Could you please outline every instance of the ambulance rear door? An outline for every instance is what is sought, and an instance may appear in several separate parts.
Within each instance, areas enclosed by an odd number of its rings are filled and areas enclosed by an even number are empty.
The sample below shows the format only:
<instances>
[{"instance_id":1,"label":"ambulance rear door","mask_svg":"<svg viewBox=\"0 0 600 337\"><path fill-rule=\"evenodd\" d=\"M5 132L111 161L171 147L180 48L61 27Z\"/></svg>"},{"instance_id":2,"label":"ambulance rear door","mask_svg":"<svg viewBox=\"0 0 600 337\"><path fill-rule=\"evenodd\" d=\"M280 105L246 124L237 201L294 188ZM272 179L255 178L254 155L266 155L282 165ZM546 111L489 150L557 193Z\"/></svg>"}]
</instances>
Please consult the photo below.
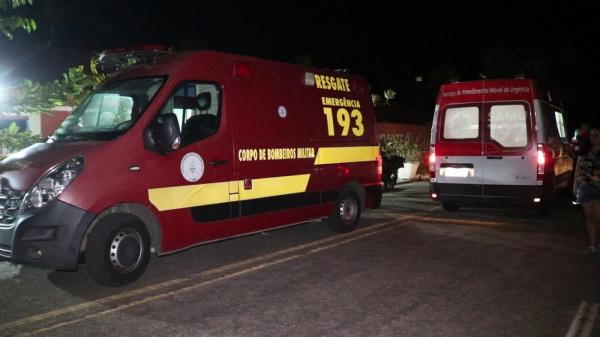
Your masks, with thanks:
<instances>
[{"instance_id":1,"label":"ambulance rear door","mask_svg":"<svg viewBox=\"0 0 600 337\"><path fill-rule=\"evenodd\" d=\"M436 193L446 197L460 196L481 197L482 173L482 139L483 135L482 128L482 104L476 103L462 103L447 105L442 107L438 124L437 140L435 144L436 164Z\"/></svg>"},{"instance_id":2,"label":"ambulance rear door","mask_svg":"<svg viewBox=\"0 0 600 337\"><path fill-rule=\"evenodd\" d=\"M536 184L537 172L537 151L532 133L531 107L527 101L500 101L496 102L486 102L484 106L485 116L483 164L483 197L495 197L526 198L531 197Z\"/></svg>"}]
</instances>

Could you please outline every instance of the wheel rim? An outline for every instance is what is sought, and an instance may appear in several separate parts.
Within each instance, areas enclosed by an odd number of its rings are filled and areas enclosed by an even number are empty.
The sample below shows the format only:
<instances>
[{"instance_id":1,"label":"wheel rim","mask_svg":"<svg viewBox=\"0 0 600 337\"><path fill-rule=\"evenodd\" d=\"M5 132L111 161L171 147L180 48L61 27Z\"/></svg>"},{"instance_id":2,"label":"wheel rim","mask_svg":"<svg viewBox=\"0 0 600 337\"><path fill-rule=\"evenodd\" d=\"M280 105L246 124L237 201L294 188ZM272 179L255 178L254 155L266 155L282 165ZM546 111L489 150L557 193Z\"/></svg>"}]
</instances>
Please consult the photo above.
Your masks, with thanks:
<instances>
[{"instance_id":1,"label":"wheel rim","mask_svg":"<svg viewBox=\"0 0 600 337\"><path fill-rule=\"evenodd\" d=\"M136 230L132 228L121 228L114 236L111 242L109 253L109 259L114 269L120 273L126 273L130 272L140 265L143 256L144 246L140 233Z\"/></svg>"},{"instance_id":2,"label":"wheel rim","mask_svg":"<svg viewBox=\"0 0 600 337\"><path fill-rule=\"evenodd\" d=\"M339 217L341 221L345 224L351 224L356 218L358 211L357 202L353 199L345 199L340 202L338 211Z\"/></svg>"}]
</instances>

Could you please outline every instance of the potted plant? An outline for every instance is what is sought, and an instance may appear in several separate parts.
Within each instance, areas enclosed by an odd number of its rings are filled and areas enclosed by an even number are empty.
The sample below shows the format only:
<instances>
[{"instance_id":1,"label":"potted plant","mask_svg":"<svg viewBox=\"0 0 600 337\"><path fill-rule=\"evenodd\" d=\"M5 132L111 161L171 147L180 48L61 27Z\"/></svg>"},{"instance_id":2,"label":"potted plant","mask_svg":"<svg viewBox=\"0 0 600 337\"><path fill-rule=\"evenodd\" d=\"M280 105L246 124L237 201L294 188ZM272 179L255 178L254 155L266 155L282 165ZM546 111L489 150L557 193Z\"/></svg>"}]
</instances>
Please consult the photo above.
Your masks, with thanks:
<instances>
[{"instance_id":1,"label":"potted plant","mask_svg":"<svg viewBox=\"0 0 600 337\"><path fill-rule=\"evenodd\" d=\"M404 166L398 170L398 178L407 180L414 179L426 148L426 144L417 137L413 136L410 132L406 132L406 133L398 135L398 154L405 159Z\"/></svg>"}]
</instances>

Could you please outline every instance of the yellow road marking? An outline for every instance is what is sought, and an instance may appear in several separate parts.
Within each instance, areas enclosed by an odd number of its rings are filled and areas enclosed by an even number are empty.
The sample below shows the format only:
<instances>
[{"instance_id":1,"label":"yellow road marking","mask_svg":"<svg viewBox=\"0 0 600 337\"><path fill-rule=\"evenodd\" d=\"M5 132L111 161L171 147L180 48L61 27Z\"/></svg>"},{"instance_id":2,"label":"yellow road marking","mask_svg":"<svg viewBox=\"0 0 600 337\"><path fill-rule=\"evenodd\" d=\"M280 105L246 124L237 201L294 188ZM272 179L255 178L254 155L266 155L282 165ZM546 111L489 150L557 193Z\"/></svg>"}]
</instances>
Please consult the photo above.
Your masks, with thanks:
<instances>
[{"instance_id":1,"label":"yellow road marking","mask_svg":"<svg viewBox=\"0 0 600 337\"><path fill-rule=\"evenodd\" d=\"M10 329L29 324L77 311L86 309L150 292L156 290L173 286L190 281L195 278L209 276L213 274L222 272L273 258L317 246L341 239L338 235L321 240L297 246L249 259L198 273L192 275L188 278L180 278L167 281L162 283L128 291L103 298L63 308L11 322L5 323L0 325L0 332ZM422 216L414 214L400 216L389 221L356 230L348 235L356 235L365 232L370 232L399 221L415 219L421 221L431 221L449 223L485 225L515 225L512 223L497 221L474 220L460 219L452 219ZM320 250L329 248L327 246L323 246L327 248L318 249Z\"/></svg>"},{"instance_id":2,"label":"yellow road marking","mask_svg":"<svg viewBox=\"0 0 600 337\"><path fill-rule=\"evenodd\" d=\"M64 321L51 326L16 335L20 337L25 337L32 336L84 321L120 311L137 306L200 288L222 281L234 278L278 264L316 253L325 250L349 243L364 238L392 230L410 223L416 221L415 216L405 216L377 225L379 228L360 235L354 235L350 238L343 240L324 246L315 248L304 253L299 253L291 256L268 262L249 268L199 283L157 295L148 297L109 309L68 321ZM401 221L402 220L408 220L398 224L383 228L382 226ZM321 243L326 240L331 241L328 238L317 242Z\"/></svg>"},{"instance_id":3,"label":"yellow road marking","mask_svg":"<svg viewBox=\"0 0 600 337\"><path fill-rule=\"evenodd\" d=\"M52 311L11 322L0 325L0 332L20 326L33 323L69 313L112 302L117 300L126 298L174 285L187 281L189 279L174 279L169 281L146 287L129 291L92 301L86 302Z\"/></svg>"},{"instance_id":4,"label":"yellow road marking","mask_svg":"<svg viewBox=\"0 0 600 337\"><path fill-rule=\"evenodd\" d=\"M76 311L85 309L156 290L192 281L196 278L203 277L218 273L292 253L296 254L263 263L259 265L245 269L192 285L145 298L75 319L58 323L54 325L18 335L16 336L33 336L56 329L130 308L196 289L208 286L218 282L230 279L272 266L352 242L364 238L389 231L408 224L420 221L466 224L489 225L514 225L510 222L442 218L422 216L414 214L403 215L388 221L357 230L344 236L350 238L342 239L339 235L314 242L293 247L235 263L194 274L187 278L175 279L155 285L129 291L119 294L53 311L0 325L0 332L23 325L37 322ZM308 249L306 252L296 253Z\"/></svg>"},{"instance_id":5,"label":"yellow road marking","mask_svg":"<svg viewBox=\"0 0 600 337\"><path fill-rule=\"evenodd\" d=\"M517 225L515 226L523 225L521 226L529 225L529 223L521 222L496 221L492 220L463 219L459 219L443 218L435 217L419 216L419 220L433 222L431 221L446 223L451 223L461 225L461 224L466 225L474 225L495 226ZM535 221L534 219L530 221Z\"/></svg>"},{"instance_id":6,"label":"yellow road marking","mask_svg":"<svg viewBox=\"0 0 600 337\"><path fill-rule=\"evenodd\" d=\"M0 332L20 326L37 322L76 311L87 309L92 307L143 294L151 291L168 287L190 281L195 278L209 276L213 274L241 267L245 265L256 263L265 260L307 249L311 247L328 243L332 241L341 240L339 235L328 238L278 251L253 258L194 274L187 278L180 278L153 285L138 289L128 291L103 298L63 308L0 325ZM347 235L356 235L365 232L375 231L380 228L399 221L408 220L412 219L415 215L404 215L385 222L367 227L358 229Z\"/></svg>"}]
</instances>

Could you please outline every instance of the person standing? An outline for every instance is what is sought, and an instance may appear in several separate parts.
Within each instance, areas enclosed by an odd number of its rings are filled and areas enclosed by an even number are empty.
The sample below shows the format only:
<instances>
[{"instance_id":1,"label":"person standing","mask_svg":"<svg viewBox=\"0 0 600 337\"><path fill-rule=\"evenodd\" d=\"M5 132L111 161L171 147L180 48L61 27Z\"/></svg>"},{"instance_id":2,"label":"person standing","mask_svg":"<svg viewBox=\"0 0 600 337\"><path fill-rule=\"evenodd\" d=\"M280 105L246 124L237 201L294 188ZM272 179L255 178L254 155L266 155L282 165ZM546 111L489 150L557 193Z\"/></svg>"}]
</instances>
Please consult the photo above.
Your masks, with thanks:
<instances>
[{"instance_id":1,"label":"person standing","mask_svg":"<svg viewBox=\"0 0 600 337\"><path fill-rule=\"evenodd\" d=\"M591 128L589 124L582 124L579 129L579 133L576 137L577 149L576 153L579 155L581 154L585 154L590 150L591 146L590 139L589 139Z\"/></svg>"},{"instance_id":2,"label":"person standing","mask_svg":"<svg viewBox=\"0 0 600 337\"><path fill-rule=\"evenodd\" d=\"M577 187L576 192L576 201L580 204L584 212L586 225L589 241L589 245L583 253L592 254L598 253L600 248L598 245L598 237L600 234L600 129L595 128L590 131L589 136L590 147L588 152L579 156L576 172L575 182Z\"/></svg>"}]
</instances>

